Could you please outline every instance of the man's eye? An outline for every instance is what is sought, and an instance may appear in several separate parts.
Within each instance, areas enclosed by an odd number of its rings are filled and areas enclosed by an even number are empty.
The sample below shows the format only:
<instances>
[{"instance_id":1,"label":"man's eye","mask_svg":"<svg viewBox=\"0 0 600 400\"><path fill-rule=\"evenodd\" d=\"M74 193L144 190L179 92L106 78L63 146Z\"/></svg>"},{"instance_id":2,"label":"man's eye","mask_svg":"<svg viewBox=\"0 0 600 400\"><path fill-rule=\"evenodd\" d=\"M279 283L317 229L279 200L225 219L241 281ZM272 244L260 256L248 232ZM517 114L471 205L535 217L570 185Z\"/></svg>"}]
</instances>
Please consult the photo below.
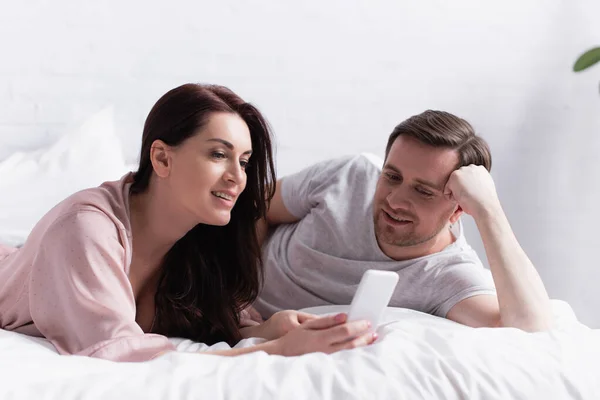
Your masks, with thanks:
<instances>
[{"instance_id":1,"label":"man's eye","mask_svg":"<svg viewBox=\"0 0 600 400\"><path fill-rule=\"evenodd\" d=\"M434 194L420 188L416 188L415 190L422 195L426 197L432 197L433 195Z\"/></svg>"},{"instance_id":2,"label":"man's eye","mask_svg":"<svg viewBox=\"0 0 600 400\"><path fill-rule=\"evenodd\" d=\"M385 174L387 178L388 179L392 181L400 181L401 179L398 175L387 173L385 173Z\"/></svg>"}]
</instances>

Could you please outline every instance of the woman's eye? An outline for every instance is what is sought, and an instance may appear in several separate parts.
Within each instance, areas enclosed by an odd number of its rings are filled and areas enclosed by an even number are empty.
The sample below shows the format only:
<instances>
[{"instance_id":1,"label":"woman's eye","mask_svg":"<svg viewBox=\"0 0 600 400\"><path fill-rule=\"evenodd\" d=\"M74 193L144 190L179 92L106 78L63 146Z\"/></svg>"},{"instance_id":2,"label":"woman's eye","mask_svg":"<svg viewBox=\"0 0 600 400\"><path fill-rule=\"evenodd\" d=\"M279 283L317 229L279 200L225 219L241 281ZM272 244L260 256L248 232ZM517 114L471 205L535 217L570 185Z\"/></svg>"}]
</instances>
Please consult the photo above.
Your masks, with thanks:
<instances>
[{"instance_id":1,"label":"woman's eye","mask_svg":"<svg viewBox=\"0 0 600 400\"><path fill-rule=\"evenodd\" d=\"M210 155L214 158L218 159L222 159L226 158L226 155L224 153L218 152L214 152Z\"/></svg>"},{"instance_id":2,"label":"woman's eye","mask_svg":"<svg viewBox=\"0 0 600 400\"><path fill-rule=\"evenodd\" d=\"M245 170L248 166L249 165L249 161L243 160L240 161L240 166Z\"/></svg>"}]
</instances>

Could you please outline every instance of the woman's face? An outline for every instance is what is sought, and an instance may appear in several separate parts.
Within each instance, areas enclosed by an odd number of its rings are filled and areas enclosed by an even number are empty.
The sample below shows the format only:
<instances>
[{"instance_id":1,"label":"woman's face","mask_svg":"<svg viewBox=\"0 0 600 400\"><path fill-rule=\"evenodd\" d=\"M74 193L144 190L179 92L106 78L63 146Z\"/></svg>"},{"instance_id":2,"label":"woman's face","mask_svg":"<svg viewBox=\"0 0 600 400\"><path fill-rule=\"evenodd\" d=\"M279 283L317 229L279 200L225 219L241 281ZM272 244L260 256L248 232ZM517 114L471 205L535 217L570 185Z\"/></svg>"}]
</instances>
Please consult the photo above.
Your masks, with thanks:
<instances>
[{"instance_id":1,"label":"woman's face","mask_svg":"<svg viewBox=\"0 0 600 400\"><path fill-rule=\"evenodd\" d=\"M231 211L241 193L245 188L247 179L245 170L252 152L252 143L248 126L237 114L220 112L212 114L203 129L176 147L169 147L167 151L170 163L166 179L172 200L179 205L186 214L190 214L199 223L223 226L230 221Z\"/></svg>"}]
</instances>

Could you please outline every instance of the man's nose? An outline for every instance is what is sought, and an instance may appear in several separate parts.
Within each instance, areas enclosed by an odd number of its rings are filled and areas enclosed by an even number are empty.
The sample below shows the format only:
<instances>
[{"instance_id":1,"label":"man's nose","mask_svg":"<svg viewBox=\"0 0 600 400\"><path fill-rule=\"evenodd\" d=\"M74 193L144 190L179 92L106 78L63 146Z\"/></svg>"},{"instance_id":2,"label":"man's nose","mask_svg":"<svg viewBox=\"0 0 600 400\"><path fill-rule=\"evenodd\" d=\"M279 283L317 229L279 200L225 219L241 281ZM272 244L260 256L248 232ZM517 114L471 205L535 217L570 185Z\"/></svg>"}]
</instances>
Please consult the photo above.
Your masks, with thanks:
<instances>
[{"instance_id":1,"label":"man's nose","mask_svg":"<svg viewBox=\"0 0 600 400\"><path fill-rule=\"evenodd\" d=\"M400 187L396 187L390 191L386 199L389 205L393 209L400 209L398 208L406 209L410 209L410 203L405 189L402 184Z\"/></svg>"}]
</instances>

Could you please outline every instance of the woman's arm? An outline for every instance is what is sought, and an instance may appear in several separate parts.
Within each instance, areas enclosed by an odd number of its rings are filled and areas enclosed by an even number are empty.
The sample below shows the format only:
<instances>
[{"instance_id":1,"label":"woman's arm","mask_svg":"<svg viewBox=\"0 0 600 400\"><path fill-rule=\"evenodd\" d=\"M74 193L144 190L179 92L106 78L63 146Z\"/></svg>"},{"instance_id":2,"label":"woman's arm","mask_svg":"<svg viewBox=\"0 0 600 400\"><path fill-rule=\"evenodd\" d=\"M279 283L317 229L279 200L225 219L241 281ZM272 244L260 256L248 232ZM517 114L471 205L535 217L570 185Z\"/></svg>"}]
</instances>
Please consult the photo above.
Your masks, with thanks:
<instances>
[{"instance_id":1,"label":"woman's arm","mask_svg":"<svg viewBox=\"0 0 600 400\"><path fill-rule=\"evenodd\" d=\"M281 337L290 331L297 328L306 321L313 319L318 317L314 315L293 310L283 310L272 315L268 320L261 323L243 327L239 330L244 338L256 337L263 338L270 340L277 339Z\"/></svg>"},{"instance_id":2,"label":"woman's arm","mask_svg":"<svg viewBox=\"0 0 600 400\"><path fill-rule=\"evenodd\" d=\"M288 332L280 338L249 347L218 350L202 351L198 354L204 354L226 356L236 356L261 351L274 355L295 356L315 352L332 353L342 350L355 348L371 344L377 339L377 334L369 332L370 324L366 321L359 321L347 322L347 314L338 314L329 316L313 318L302 323L299 327ZM160 355L169 353L165 352Z\"/></svg>"},{"instance_id":3,"label":"woman's arm","mask_svg":"<svg viewBox=\"0 0 600 400\"><path fill-rule=\"evenodd\" d=\"M61 216L49 226L41 240L31 271L29 286L29 306L32 319L39 332L51 342L61 354L74 354L119 361L143 361L151 359L161 352L176 349L165 336L144 333L136 321L136 307L133 292L125 270L126 256L118 228L105 213L92 206L87 206Z\"/></svg>"},{"instance_id":4,"label":"woman's arm","mask_svg":"<svg viewBox=\"0 0 600 400\"><path fill-rule=\"evenodd\" d=\"M346 322L347 314L338 314L329 316L313 318L301 323L296 329L292 329L278 339L268 341L251 347L202 352L202 354L210 354L226 356L235 356L260 351L264 351L268 353L286 356L295 356L315 352L331 353L346 349L350 349L367 345L372 343L377 339L377 335L368 331L371 325L366 321L360 321Z\"/></svg>"}]
</instances>

